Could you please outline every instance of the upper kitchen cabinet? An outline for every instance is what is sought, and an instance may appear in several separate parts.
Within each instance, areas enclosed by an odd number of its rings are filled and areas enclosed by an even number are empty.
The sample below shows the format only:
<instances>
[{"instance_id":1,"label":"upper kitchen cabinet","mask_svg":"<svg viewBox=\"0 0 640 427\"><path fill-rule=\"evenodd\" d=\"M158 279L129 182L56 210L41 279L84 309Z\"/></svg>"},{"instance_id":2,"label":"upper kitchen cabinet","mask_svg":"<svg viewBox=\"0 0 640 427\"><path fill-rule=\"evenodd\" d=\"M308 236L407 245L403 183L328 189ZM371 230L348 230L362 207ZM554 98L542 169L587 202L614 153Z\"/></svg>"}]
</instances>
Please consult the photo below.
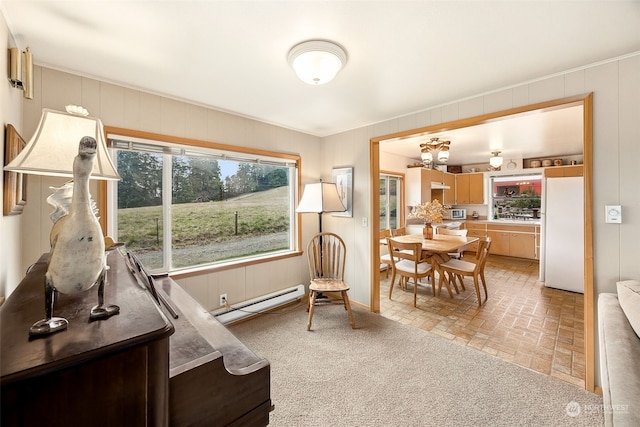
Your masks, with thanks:
<instances>
[{"instance_id":1,"label":"upper kitchen cabinet","mask_svg":"<svg viewBox=\"0 0 640 427\"><path fill-rule=\"evenodd\" d=\"M406 173L406 188L405 186L407 204L411 206L428 201L436 198L444 204L451 204L455 203L455 175L437 170L418 167L409 167Z\"/></svg>"},{"instance_id":2,"label":"upper kitchen cabinet","mask_svg":"<svg viewBox=\"0 0 640 427\"><path fill-rule=\"evenodd\" d=\"M444 183L445 187L443 191L443 198L442 203L444 204L451 205L456 203L455 199L456 195L456 183L455 174L449 173L444 173Z\"/></svg>"},{"instance_id":3,"label":"upper kitchen cabinet","mask_svg":"<svg viewBox=\"0 0 640 427\"><path fill-rule=\"evenodd\" d=\"M484 177L483 173L464 173L455 175L455 204L484 204Z\"/></svg>"},{"instance_id":4,"label":"upper kitchen cabinet","mask_svg":"<svg viewBox=\"0 0 640 427\"><path fill-rule=\"evenodd\" d=\"M412 168L408 168L405 175L406 179L405 188L407 206L413 206L431 200L431 178L430 171L421 167L414 167Z\"/></svg>"}]
</instances>

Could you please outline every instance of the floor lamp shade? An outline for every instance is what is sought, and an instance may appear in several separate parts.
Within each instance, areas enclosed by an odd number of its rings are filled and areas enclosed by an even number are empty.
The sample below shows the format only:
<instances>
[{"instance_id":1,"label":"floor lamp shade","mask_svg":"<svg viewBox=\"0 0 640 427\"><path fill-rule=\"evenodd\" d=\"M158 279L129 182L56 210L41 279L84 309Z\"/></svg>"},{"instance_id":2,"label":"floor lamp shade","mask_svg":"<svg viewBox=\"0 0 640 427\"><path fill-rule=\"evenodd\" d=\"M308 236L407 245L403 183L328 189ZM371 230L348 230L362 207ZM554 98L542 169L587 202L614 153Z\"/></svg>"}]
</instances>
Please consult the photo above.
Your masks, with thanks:
<instances>
[{"instance_id":1,"label":"floor lamp shade","mask_svg":"<svg viewBox=\"0 0 640 427\"><path fill-rule=\"evenodd\" d=\"M43 109L40 122L32 138L25 147L4 169L12 172L65 177L73 177L73 163L78 151L80 140L85 136L89 136L95 139L97 143L97 151L93 169L90 178L108 180L119 180L120 178L112 162L107 150L102 123L99 119L80 114Z\"/></svg>"},{"instance_id":2,"label":"floor lamp shade","mask_svg":"<svg viewBox=\"0 0 640 427\"><path fill-rule=\"evenodd\" d=\"M319 182L306 185L300 202L296 211L300 213L318 213L319 221L319 232L322 232L322 213L327 212L344 212L346 209L339 196L336 184L332 183Z\"/></svg>"},{"instance_id":3,"label":"floor lamp shade","mask_svg":"<svg viewBox=\"0 0 640 427\"><path fill-rule=\"evenodd\" d=\"M300 213L307 213L340 212L344 212L346 209L339 196L335 183L319 182L305 185L303 195L296 211Z\"/></svg>"}]
</instances>

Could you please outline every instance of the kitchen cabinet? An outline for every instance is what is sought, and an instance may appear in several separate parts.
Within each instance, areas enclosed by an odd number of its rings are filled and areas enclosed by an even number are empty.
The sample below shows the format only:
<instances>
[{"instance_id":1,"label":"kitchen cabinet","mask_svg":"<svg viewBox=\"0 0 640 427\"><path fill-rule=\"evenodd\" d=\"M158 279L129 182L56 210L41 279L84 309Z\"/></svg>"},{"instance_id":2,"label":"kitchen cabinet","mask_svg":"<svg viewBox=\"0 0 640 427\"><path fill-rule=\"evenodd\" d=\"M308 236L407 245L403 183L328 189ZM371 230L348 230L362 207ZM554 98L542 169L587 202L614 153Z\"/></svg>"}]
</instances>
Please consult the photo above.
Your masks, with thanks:
<instances>
[{"instance_id":1,"label":"kitchen cabinet","mask_svg":"<svg viewBox=\"0 0 640 427\"><path fill-rule=\"evenodd\" d=\"M442 203L444 204L451 205L456 203L455 194L456 185L455 174L449 173L444 173L444 182L445 186L449 187L449 189L443 189L443 198Z\"/></svg>"},{"instance_id":2,"label":"kitchen cabinet","mask_svg":"<svg viewBox=\"0 0 640 427\"><path fill-rule=\"evenodd\" d=\"M549 167L544 169L544 177L572 177L583 176L583 165L573 165L569 166Z\"/></svg>"},{"instance_id":3,"label":"kitchen cabinet","mask_svg":"<svg viewBox=\"0 0 640 427\"><path fill-rule=\"evenodd\" d=\"M538 259L540 253L537 249L539 237L539 227L534 225L505 224L489 223L487 226L487 235L492 238L492 244L489 252L496 255L508 256L531 259Z\"/></svg>"},{"instance_id":4,"label":"kitchen cabinet","mask_svg":"<svg viewBox=\"0 0 640 427\"><path fill-rule=\"evenodd\" d=\"M455 175L455 184L456 204L484 204L484 177L483 173L464 173Z\"/></svg>"},{"instance_id":5,"label":"kitchen cabinet","mask_svg":"<svg viewBox=\"0 0 640 427\"><path fill-rule=\"evenodd\" d=\"M432 170L428 170L430 177L431 182L433 182L443 184L444 182L444 172L436 169L430 169Z\"/></svg>"},{"instance_id":6,"label":"kitchen cabinet","mask_svg":"<svg viewBox=\"0 0 640 427\"><path fill-rule=\"evenodd\" d=\"M509 240L510 247L509 256L532 259L536 259L536 235L528 233L510 233Z\"/></svg>"},{"instance_id":7,"label":"kitchen cabinet","mask_svg":"<svg viewBox=\"0 0 640 427\"><path fill-rule=\"evenodd\" d=\"M431 179L430 170L420 167L407 168L405 177L406 177L405 187L406 197L406 202L408 206L415 206L421 203L431 200Z\"/></svg>"},{"instance_id":8,"label":"kitchen cabinet","mask_svg":"<svg viewBox=\"0 0 640 427\"><path fill-rule=\"evenodd\" d=\"M492 241L490 249L490 253L495 255L510 256L510 250L509 233L505 231L493 230L487 230L487 236L491 237Z\"/></svg>"},{"instance_id":9,"label":"kitchen cabinet","mask_svg":"<svg viewBox=\"0 0 640 427\"><path fill-rule=\"evenodd\" d=\"M455 175L450 173L446 173L442 171L422 168L423 167L409 167L406 172L406 182L405 186L407 205L412 206L437 198L443 204L455 204ZM439 188L432 189L432 183L440 187L445 186L451 187L449 189Z\"/></svg>"},{"instance_id":10,"label":"kitchen cabinet","mask_svg":"<svg viewBox=\"0 0 640 427\"><path fill-rule=\"evenodd\" d=\"M530 259L539 259L540 226L536 225L514 224L503 224L494 222L484 221L479 222L467 221L463 225L468 231L468 236L479 237L491 237L492 241L489 253L495 255L499 255ZM470 251L477 251L477 243L469 248Z\"/></svg>"}]
</instances>

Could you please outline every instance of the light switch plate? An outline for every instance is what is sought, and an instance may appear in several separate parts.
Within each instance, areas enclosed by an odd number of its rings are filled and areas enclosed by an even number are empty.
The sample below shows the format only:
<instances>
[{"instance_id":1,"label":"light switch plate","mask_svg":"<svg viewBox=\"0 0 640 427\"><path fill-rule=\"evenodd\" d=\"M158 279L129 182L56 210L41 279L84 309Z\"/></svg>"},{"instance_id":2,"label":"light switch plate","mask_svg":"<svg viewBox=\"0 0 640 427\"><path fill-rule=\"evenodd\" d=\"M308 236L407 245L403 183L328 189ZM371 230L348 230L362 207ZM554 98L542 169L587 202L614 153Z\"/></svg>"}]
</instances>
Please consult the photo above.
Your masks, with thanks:
<instances>
[{"instance_id":1,"label":"light switch plate","mask_svg":"<svg viewBox=\"0 0 640 427\"><path fill-rule=\"evenodd\" d=\"M605 223L622 223L622 214L621 205L605 205Z\"/></svg>"}]
</instances>

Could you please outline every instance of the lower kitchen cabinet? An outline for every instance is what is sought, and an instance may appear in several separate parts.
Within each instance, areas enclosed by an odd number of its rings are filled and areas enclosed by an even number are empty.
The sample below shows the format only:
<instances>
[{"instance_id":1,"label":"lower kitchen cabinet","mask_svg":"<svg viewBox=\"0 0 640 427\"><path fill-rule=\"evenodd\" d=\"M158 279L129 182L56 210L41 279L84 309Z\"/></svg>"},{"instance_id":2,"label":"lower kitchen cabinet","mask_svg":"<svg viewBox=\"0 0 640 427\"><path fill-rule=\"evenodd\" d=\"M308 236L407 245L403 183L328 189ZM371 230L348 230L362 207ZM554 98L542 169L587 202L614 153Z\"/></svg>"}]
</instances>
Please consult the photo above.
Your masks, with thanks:
<instances>
[{"instance_id":1,"label":"lower kitchen cabinet","mask_svg":"<svg viewBox=\"0 0 640 427\"><path fill-rule=\"evenodd\" d=\"M538 258L536 251L536 235L528 233L510 233L509 238L509 255L515 257L534 259Z\"/></svg>"},{"instance_id":2,"label":"lower kitchen cabinet","mask_svg":"<svg viewBox=\"0 0 640 427\"><path fill-rule=\"evenodd\" d=\"M481 237L491 237L492 241L489 254L531 259L539 259L539 251L540 229L539 225L509 224L503 224L492 222L474 222L466 221L465 226L468 231L468 236ZM477 244L469 248L470 251L477 251Z\"/></svg>"},{"instance_id":3,"label":"lower kitchen cabinet","mask_svg":"<svg viewBox=\"0 0 640 427\"><path fill-rule=\"evenodd\" d=\"M510 247L509 232L505 231L491 230L487 230L487 236L491 238L492 240L490 248L490 253L496 255L510 256Z\"/></svg>"}]
</instances>

